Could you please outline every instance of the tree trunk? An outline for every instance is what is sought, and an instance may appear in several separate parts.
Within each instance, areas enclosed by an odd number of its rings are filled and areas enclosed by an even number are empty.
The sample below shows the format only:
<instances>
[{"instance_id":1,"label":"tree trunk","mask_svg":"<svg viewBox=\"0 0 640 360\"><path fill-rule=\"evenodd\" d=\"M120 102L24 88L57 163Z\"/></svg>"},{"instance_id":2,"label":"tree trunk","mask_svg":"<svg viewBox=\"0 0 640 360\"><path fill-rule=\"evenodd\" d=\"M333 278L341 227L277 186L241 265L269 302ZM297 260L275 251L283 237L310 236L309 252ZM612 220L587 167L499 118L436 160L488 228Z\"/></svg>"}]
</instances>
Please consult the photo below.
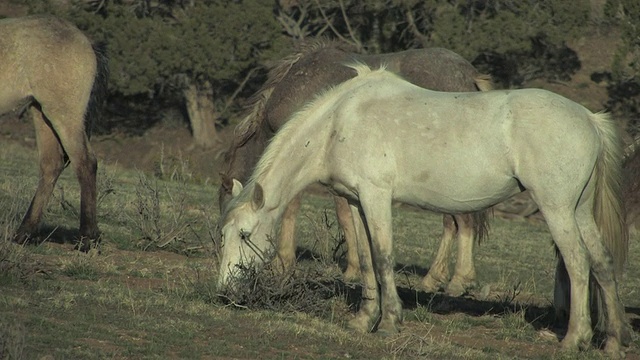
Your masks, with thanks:
<instances>
[{"instance_id":1,"label":"tree trunk","mask_svg":"<svg viewBox=\"0 0 640 360\"><path fill-rule=\"evenodd\" d=\"M216 128L217 113L214 106L213 99L213 92L211 84L207 81L200 90L196 85L191 83L185 88L184 93L188 115L191 126L194 143L197 146L208 149L214 147L220 142Z\"/></svg>"}]
</instances>

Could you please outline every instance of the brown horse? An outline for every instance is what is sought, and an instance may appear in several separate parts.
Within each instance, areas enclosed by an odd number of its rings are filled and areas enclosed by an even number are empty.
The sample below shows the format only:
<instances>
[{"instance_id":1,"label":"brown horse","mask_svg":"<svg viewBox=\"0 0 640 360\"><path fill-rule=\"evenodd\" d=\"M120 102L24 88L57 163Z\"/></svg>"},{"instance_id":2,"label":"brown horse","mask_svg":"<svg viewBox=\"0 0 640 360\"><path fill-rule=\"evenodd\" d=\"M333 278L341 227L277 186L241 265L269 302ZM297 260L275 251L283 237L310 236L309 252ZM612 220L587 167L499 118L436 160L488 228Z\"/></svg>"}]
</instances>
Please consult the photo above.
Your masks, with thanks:
<instances>
[{"instance_id":1,"label":"brown horse","mask_svg":"<svg viewBox=\"0 0 640 360\"><path fill-rule=\"evenodd\" d=\"M31 16L0 20L0 101L0 113L30 106L29 112L34 124L39 155L40 177L37 189L23 220L15 235L15 241L23 243L36 233L42 215L59 176L68 162L72 164L80 184L81 194L80 239L78 249L88 250L93 240L98 240L100 235L96 219L96 181L97 161L90 148L88 141L91 124L97 114L97 108L106 92L107 72L107 59L103 52L93 45L81 31L69 22L52 16Z\"/></svg>"},{"instance_id":2,"label":"brown horse","mask_svg":"<svg viewBox=\"0 0 640 360\"><path fill-rule=\"evenodd\" d=\"M221 173L222 183L219 192L221 210L230 199L234 179L246 182L269 140L303 105L326 89L339 84L355 76L355 72L341 64L356 61L376 68L385 63L387 68L420 87L443 91L468 91L489 90L491 86L490 78L480 73L467 61L457 54L442 48L419 49L376 55L365 55L353 53L344 45L336 42L318 41L301 47L301 51L283 59L269 72L267 81L253 97L249 113L235 130L235 137L225 159L226 170ZM445 215L443 220L444 230L437 256L423 282L424 289L436 291L445 286L448 294L459 295L475 285L475 268L473 262L473 249L474 239L480 239L485 235L487 228L485 211L469 214ZM283 215L276 259L285 269L295 263L295 250L294 233L295 216L300 205L300 196L292 201ZM334 197L338 221L344 233L348 248L346 278L354 278L359 274L359 264L355 244L353 222L347 200L341 197ZM458 236L458 257L453 278L449 282L449 260L453 239Z\"/></svg>"}]
</instances>

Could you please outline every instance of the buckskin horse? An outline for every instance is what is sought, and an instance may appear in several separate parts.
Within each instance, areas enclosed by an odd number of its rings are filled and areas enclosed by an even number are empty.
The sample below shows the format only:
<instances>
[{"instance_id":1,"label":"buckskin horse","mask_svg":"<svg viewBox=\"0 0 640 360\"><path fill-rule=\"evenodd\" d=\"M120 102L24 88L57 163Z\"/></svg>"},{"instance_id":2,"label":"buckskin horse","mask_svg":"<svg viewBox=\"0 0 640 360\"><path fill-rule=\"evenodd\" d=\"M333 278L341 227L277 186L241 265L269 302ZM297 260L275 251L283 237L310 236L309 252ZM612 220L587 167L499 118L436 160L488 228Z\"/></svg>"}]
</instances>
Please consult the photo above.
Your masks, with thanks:
<instances>
[{"instance_id":1,"label":"buckskin horse","mask_svg":"<svg viewBox=\"0 0 640 360\"><path fill-rule=\"evenodd\" d=\"M35 128L39 159L40 176L36 192L14 238L18 243L23 243L36 234L41 218L58 178L68 161L73 167L80 185L81 198L79 250L88 250L92 242L100 237L96 216L96 181L97 161L90 148L88 140L92 122L106 92L107 74L107 60L103 50L96 46L77 28L67 21L51 16L28 16L28 17L0 19L0 108L1 113L28 106Z\"/></svg>"}]
</instances>

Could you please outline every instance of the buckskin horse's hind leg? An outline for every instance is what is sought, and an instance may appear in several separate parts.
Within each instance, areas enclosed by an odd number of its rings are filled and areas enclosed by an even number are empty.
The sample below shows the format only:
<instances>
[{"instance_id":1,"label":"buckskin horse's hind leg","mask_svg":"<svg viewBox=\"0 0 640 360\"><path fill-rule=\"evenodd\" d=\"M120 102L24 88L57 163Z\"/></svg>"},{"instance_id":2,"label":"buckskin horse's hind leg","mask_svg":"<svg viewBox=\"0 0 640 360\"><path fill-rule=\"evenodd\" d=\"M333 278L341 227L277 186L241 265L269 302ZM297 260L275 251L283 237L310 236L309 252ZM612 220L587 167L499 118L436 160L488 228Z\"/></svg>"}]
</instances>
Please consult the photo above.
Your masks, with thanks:
<instances>
[{"instance_id":1,"label":"buckskin horse's hind leg","mask_svg":"<svg viewBox=\"0 0 640 360\"><path fill-rule=\"evenodd\" d=\"M300 207L301 201L301 195L299 194L288 204L283 214L281 222L281 227L277 247L277 253L272 263L277 271L285 272L294 266L296 262L296 257L295 228L296 216Z\"/></svg>"},{"instance_id":2,"label":"buckskin horse's hind leg","mask_svg":"<svg viewBox=\"0 0 640 360\"><path fill-rule=\"evenodd\" d=\"M36 233L43 211L47 204L53 191L56 182L64 167L64 153L52 129L45 121L40 111L34 105L29 110L30 116L32 117L35 129L39 160L40 174L38 185L35 194L19 228L16 233L14 240L19 243L25 243L32 235Z\"/></svg>"},{"instance_id":3,"label":"buckskin horse's hind leg","mask_svg":"<svg viewBox=\"0 0 640 360\"><path fill-rule=\"evenodd\" d=\"M96 218L96 183L97 161L90 147L84 125L84 110L86 106L69 108L57 104L49 108L43 107L43 111L53 128L74 170L80 186L81 203L80 208L80 240L76 248L82 251L87 251L91 248L92 242L99 243L100 235Z\"/></svg>"},{"instance_id":4,"label":"buckskin horse's hind leg","mask_svg":"<svg viewBox=\"0 0 640 360\"><path fill-rule=\"evenodd\" d=\"M451 296L460 296L467 292L468 290L477 286L476 279L476 275L473 256L474 250L475 235L474 218L472 214L460 214L454 216L456 221L458 230L457 234L458 242L457 257L454 274L445 290L446 293Z\"/></svg>"},{"instance_id":5,"label":"buckskin horse's hind leg","mask_svg":"<svg viewBox=\"0 0 640 360\"><path fill-rule=\"evenodd\" d=\"M452 248L453 242L457 232L457 227L453 215L443 215L443 233L436 257L432 263L428 272L422 281L422 287L427 291L432 292L436 292L443 288L449 280L450 273L449 270L449 260Z\"/></svg>"},{"instance_id":6,"label":"buckskin horse's hind leg","mask_svg":"<svg viewBox=\"0 0 640 360\"><path fill-rule=\"evenodd\" d=\"M80 186L81 198L80 231L80 240L77 246L78 250L85 251L90 250L92 243L98 243L100 239L100 233L98 229L96 217L96 202L97 194L96 185L97 161L90 148L86 134L83 129L80 131L73 129L74 133L67 138L62 134L60 135L64 147L75 171Z\"/></svg>"},{"instance_id":7,"label":"buckskin horse's hind leg","mask_svg":"<svg viewBox=\"0 0 640 360\"><path fill-rule=\"evenodd\" d=\"M475 236L474 218L472 214L467 214L449 215L447 214L443 216L443 233L436 257L430 267L429 271L422 281L422 287L427 291L432 292L436 292L444 288L447 294L453 296L459 296L465 293L470 289L476 286L476 278L473 255ZM458 253L453 278L449 279L450 274L449 269L449 259L452 251L453 241L457 236L458 242Z\"/></svg>"},{"instance_id":8,"label":"buckskin horse's hind leg","mask_svg":"<svg viewBox=\"0 0 640 360\"><path fill-rule=\"evenodd\" d=\"M296 262L295 224L297 215L301 202L301 195L297 195L290 203L283 214L281 224L281 230L277 247L277 254L273 261L276 270L285 272L293 266ZM342 228L347 244L347 267L344 274L345 280L353 280L358 278L360 273L358 256L356 246L355 233L351 211L347 200L341 197L334 197L336 209L336 213L340 227Z\"/></svg>"},{"instance_id":9,"label":"buckskin horse's hind leg","mask_svg":"<svg viewBox=\"0 0 640 360\"><path fill-rule=\"evenodd\" d=\"M345 280L351 281L359 278L360 272L360 267L357 249L356 236L353 218L347 199L342 197L334 196L334 200L337 218L340 226L343 231L347 248L347 266L343 276Z\"/></svg>"}]
</instances>

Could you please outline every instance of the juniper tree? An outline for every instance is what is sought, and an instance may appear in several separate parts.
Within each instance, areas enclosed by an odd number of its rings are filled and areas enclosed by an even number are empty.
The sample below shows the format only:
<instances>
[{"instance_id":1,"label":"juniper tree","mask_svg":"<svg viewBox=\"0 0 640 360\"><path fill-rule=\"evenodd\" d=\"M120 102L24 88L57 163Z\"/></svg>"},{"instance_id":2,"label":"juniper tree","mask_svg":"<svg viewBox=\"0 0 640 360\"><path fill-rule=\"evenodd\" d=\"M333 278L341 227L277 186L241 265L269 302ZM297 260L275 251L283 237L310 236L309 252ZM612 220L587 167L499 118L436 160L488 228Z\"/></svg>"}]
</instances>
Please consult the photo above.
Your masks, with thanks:
<instances>
[{"instance_id":1,"label":"juniper tree","mask_svg":"<svg viewBox=\"0 0 640 360\"><path fill-rule=\"evenodd\" d=\"M163 92L182 97L188 114L195 142L198 146L211 147L217 143L216 123L235 92L252 73L255 68L274 55L286 41L273 14L273 2L268 0L239 1L235 0L166 1L152 2L142 0L112 1L84 3L75 7L70 16L79 26L91 34L93 38L107 42L110 61L112 90L125 96L145 94L154 98Z\"/></svg>"}]
</instances>

